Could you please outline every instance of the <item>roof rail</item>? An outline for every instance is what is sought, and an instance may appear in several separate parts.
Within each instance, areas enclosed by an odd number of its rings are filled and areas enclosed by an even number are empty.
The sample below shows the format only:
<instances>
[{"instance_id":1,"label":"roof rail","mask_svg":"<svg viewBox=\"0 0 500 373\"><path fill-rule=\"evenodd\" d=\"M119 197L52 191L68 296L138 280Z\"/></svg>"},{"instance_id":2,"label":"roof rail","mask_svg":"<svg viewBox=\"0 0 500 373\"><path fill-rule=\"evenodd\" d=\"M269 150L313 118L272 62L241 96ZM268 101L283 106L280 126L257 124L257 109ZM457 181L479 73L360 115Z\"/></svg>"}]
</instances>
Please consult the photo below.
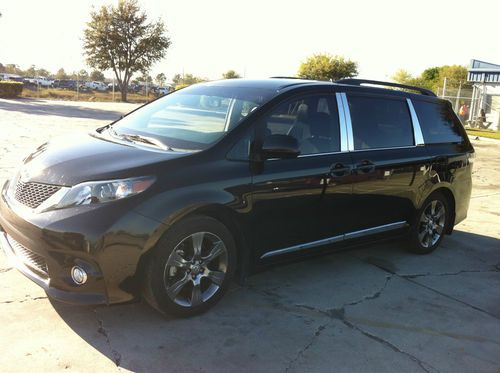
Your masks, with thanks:
<instances>
[{"instance_id":1,"label":"roof rail","mask_svg":"<svg viewBox=\"0 0 500 373\"><path fill-rule=\"evenodd\" d=\"M414 86L407 85L389 82L379 81L374 80L356 79L342 79L335 81L335 83L360 86L364 84L392 87L401 88L416 91L423 95L436 97L436 94L430 90Z\"/></svg>"},{"instance_id":2,"label":"roof rail","mask_svg":"<svg viewBox=\"0 0 500 373\"><path fill-rule=\"evenodd\" d=\"M280 76L273 76L269 78L274 79L292 79L301 80L305 78L296 77Z\"/></svg>"}]
</instances>

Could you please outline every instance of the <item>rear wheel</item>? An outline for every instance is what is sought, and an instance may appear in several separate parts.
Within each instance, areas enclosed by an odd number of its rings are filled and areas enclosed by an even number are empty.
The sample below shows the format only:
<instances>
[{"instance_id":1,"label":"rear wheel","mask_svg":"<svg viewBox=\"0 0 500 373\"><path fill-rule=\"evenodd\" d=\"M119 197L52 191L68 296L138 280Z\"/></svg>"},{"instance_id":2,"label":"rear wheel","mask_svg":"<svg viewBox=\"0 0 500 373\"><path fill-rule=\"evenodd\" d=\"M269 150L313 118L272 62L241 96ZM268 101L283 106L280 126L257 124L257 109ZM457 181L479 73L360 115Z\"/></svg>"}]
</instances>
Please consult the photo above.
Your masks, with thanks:
<instances>
[{"instance_id":1,"label":"rear wheel","mask_svg":"<svg viewBox=\"0 0 500 373\"><path fill-rule=\"evenodd\" d=\"M435 250L440 243L450 223L450 209L448 200L440 193L435 193L429 196L418 213L410 234L410 250L415 253L420 254L426 254Z\"/></svg>"},{"instance_id":2,"label":"rear wheel","mask_svg":"<svg viewBox=\"0 0 500 373\"><path fill-rule=\"evenodd\" d=\"M222 296L227 288L236 263L236 250L232 235L224 225L214 218L200 216L187 219L177 224L161 239L149 261L145 274L144 289L145 299L154 307L163 313L172 314L179 316L190 316L204 312L214 305Z\"/></svg>"}]
</instances>

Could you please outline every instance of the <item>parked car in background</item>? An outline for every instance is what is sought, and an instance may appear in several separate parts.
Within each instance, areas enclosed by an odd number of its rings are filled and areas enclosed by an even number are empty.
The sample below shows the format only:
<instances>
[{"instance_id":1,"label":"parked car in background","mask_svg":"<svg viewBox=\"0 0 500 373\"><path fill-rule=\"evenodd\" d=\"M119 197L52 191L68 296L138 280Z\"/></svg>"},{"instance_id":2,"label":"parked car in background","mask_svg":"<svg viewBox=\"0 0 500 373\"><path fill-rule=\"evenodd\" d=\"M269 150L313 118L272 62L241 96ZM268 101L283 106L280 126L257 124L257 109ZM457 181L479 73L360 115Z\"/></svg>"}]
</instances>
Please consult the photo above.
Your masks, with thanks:
<instances>
[{"instance_id":1,"label":"parked car in background","mask_svg":"<svg viewBox=\"0 0 500 373\"><path fill-rule=\"evenodd\" d=\"M208 310L222 297L233 277L243 278L254 268L279 261L392 237L405 237L407 248L418 255L435 251L445 235L452 233L454 226L466 218L471 194L474 150L450 103L425 89L398 84L352 79L335 83L283 78L260 80L231 79L193 85L154 101L92 133L43 144L24 160L17 174L3 186L0 201L0 244L19 270L45 289L50 297L74 303L120 303L142 297L159 311L187 317ZM372 86L395 86L399 91Z\"/></svg>"},{"instance_id":2,"label":"parked car in background","mask_svg":"<svg viewBox=\"0 0 500 373\"><path fill-rule=\"evenodd\" d=\"M8 80L15 81L23 83L24 82L24 78L21 76L16 74L2 73L0 75L0 80Z\"/></svg>"},{"instance_id":3,"label":"parked car in background","mask_svg":"<svg viewBox=\"0 0 500 373\"><path fill-rule=\"evenodd\" d=\"M56 88L67 89L76 90L77 86L77 82L76 80L64 79L60 79L62 80L58 80L54 81L53 86Z\"/></svg>"},{"instance_id":4,"label":"parked car in background","mask_svg":"<svg viewBox=\"0 0 500 373\"><path fill-rule=\"evenodd\" d=\"M171 92L172 88L170 87L159 87L156 89L156 93L160 95L165 95Z\"/></svg>"},{"instance_id":5,"label":"parked car in background","mask_svg":"<svg viewBox=\"0 0 500 373\"><path fill-rule=\"evenodd\" d=\"M36 77L26 78L25 81L26 82L29 84L45 87L49 87L53 86L53 84L54 80L51 79L46 77L38 76L40 77Z\"/></svg>"},{"instance_id":6,"label":"parked car in background","mask_svg":"<svg viewBox=\"0 0 500 373\"><path fill-rule=\"evenodd\" d=\"M91 81L89 82L85 82L85 87L92 90L102 91L106 91L108 88L108 86L103 82L95 81Z\"/></svg>"}]
</instances>

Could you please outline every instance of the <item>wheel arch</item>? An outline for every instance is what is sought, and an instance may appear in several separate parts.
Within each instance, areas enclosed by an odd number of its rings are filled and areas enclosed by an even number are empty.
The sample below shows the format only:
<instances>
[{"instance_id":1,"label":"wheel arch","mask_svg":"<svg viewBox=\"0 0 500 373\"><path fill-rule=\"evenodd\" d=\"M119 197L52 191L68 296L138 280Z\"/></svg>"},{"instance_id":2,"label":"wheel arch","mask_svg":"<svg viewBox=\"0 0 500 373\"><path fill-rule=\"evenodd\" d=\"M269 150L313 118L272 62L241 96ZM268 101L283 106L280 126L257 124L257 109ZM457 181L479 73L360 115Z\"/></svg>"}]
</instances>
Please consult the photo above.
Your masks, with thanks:
<instances>
[{"instance_id":1,"label":"wheel arch","mask_svg":"<svg viewBox=\"0 0 500 373\"><path fill-rule=\"evenodd\" d=\"M455 219L456 213L456 200L452 188L444 185L440 185L435 188L422 200L422 204L426 200L432 195L438 193L442 194L447 200L451 209L450 214L450 220L451 224L449 224L446 233L451 234L453 230L454 226Z\"/></svg>"},{"instance_id":2,"label":"wheel arch","mask_svg":"<svg viewBox=\"0 0 500 373\"><path fill-rule=\"evenodd\" d=\"M238 251L237 256L237 264L234 278L238 283L242 284L250 271L251 257L251 247L250 236L244 229L237 212L223 205L217 204L208 204L204 205L196 205L177 213L170 221L168 225L163 225L161 231L156 234L153 242L150 242L149 249L140 257L136 272L136 276L138 279L142 278L148 260L157 244L163 235L168 234L171 227L193 216L205 216L213 218L226 226L233 236Z\"/></svg>"}]
</instances>

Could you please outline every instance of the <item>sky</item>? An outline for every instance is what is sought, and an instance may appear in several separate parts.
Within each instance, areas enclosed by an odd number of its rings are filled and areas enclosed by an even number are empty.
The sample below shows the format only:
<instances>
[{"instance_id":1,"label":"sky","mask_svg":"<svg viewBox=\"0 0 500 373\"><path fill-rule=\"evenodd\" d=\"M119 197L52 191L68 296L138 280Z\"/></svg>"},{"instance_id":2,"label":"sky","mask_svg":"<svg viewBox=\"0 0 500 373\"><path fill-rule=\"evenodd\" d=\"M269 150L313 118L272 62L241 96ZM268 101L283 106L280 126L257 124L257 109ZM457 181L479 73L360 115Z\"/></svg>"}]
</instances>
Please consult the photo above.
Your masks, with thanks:
<instances>
[{"instance_id":1,"label":"sky","mask_svg":"<svg viewBox=\"0 0 500 373\"><path fill-rule=\"evenodd\" d=\"M220 79L223 72L231 69L248 78L296 75L300 63L314 53L329 53L343 56L359 63L359 77L369 79L389 80L396 70L403 68L413 74L418 74L428 67L450 64L467 65L472 58L500 64L499 30L497 19L500 12L500 0L476 0L472 3L459 0L381 0L377 1L363 0L254 0L248 1L204 0L138 0L141 6L152 20L161 19L165 22L172 42L165 59L154 65L151 72L152 77L163 71L169 79L176 73L189 73L211 79ZM0 64L14 63L25 69L32 65L55 72L62 67L68 72L91 68L85 65L82 46L83 31L90 18L90 11L103 5L117 3L107 0L0 0ZM105 76L112 77L111 71Z\"/></svg>"}]
</instances>

